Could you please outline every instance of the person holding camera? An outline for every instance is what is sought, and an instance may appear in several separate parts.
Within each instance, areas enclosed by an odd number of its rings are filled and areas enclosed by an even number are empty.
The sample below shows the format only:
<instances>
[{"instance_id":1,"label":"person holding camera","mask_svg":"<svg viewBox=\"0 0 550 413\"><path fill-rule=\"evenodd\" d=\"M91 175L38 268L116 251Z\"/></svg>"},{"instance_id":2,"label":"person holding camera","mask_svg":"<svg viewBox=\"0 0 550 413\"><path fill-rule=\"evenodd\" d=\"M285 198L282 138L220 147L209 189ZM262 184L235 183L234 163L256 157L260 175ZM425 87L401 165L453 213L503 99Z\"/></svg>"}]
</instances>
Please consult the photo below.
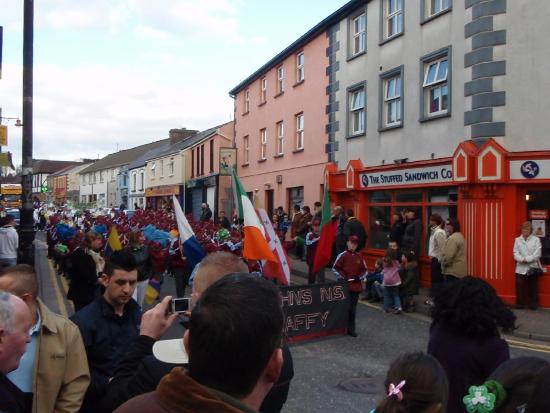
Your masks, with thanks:
<instances>
[{"instance_id":1,"label":"person holding camera","mask_svg":"<svg viewBox=\"0 0 550 413\"><path fill-rule=\"evenodd\" d=\"M539 237L533 235L533 228L530 221L525 221L521 227L521 235L516 238L514 244L513 253L516 264L516 285L517 295L516 300L517 308L524 308L525 290L527 286L529 300L529 308L535 311L538 306L538 278L542 273L540 261L541 253L541 243Z\"/></svg>"}]
</instances>

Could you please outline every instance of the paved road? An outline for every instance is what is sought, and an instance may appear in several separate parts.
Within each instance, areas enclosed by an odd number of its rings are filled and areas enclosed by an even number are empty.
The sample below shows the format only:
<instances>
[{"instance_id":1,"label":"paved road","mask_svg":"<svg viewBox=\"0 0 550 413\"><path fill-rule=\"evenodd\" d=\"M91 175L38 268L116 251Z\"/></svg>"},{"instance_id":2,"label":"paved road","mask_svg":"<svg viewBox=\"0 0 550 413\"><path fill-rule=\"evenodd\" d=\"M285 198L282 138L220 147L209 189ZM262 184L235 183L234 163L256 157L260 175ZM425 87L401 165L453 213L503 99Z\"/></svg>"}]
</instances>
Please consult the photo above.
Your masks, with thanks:
<instances>
[{"instance_id":1,"label":"paved road","mask_svg":"<svg viewBox=\"0 0 550 413\"><path fill-rule=\"evenodd\" d=\"M385 314L377 308L359 303L357 316L359 337L353 338L345 336L329 338L291 346L295 369L295 377L292 383L289 398L284 410L285 413L304 413L324 411L351 412L368 412L383 395L382 383L389 364L398 355L406 352L425 351L428 338L429 319L419 315L399 315ZM46 303L56 311L72 313L72 305L65 300L66 290L66 283L50 271L51 267L40 254L46 254L39 240L37 247L37 268L41 271L49 271L46 277L42 272L41 281L41 294ZM526 355L542 357L550 361L550 348L547 344L509 338L513 357ZM182 337L183 327L176 323L166 335L166 338ZM174 280L168 277L163 286L163 294L175 293ZM293 276L293 283L303 284L303 279Z\"/></svg>"}]
</instances>

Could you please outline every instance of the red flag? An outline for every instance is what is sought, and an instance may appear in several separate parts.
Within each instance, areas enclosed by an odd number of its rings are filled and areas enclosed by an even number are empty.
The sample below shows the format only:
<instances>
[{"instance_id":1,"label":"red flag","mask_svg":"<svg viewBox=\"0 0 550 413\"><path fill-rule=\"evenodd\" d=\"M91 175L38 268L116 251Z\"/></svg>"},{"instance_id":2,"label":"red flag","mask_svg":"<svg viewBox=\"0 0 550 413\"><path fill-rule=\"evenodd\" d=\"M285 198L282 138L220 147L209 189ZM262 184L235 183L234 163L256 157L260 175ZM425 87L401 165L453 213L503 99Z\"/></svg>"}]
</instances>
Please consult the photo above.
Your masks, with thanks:
<instances>
[{"instance_id":1,"label":"red flag","mask_svg":"<svg viewBox=\"0 0 550 413\"><path fill-rule=\"evenodd\" d=\"M330 263L332 257L333 247L335 240L338 227L338 220L334 219L326 223L322 228L315 255L313 269L313 273L321 269Z\"/></svg>"}]
</instances>

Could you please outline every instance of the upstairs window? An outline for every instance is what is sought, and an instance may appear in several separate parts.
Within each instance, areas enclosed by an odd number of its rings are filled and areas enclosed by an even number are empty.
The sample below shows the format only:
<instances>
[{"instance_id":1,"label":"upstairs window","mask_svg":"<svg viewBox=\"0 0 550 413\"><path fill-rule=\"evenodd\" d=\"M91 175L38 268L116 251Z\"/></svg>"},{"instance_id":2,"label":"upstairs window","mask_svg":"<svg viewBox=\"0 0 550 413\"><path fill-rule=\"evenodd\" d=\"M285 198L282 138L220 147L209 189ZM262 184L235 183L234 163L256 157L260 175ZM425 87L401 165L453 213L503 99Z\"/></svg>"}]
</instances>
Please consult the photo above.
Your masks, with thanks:
<instances>
[{"instance_id":1,"label":"upstairs window","mask_svg":"<svg viewBox=\"0 0 550 413\"><path fill-rule=\"evenodd\" d=\"M250 97L249 90L245 90L244 95L244 112L245 114L249 112L250 106Z\"/></svg>"},{"instance_id":2,"label":"upstairs window","mask_svg":"<svg viewBox=\"0 0 550 413\"><path fill-rule=\"evenodd\" d=\"M244 164L248 164L249 162L249 138L248 136L244 136L243 139L243 156Z\"/></svg>"},{"instance_id":3,"label":"upstairs window","mask_svg":"<svg viewBox=\"0 0 550 413\"><path fill-rule=\"evenodd\" d=\"M260 129L260 160L265 160L266 158L267 144L267 131L266 129L262 129L261 131Z\"/></svg>"},{"instance_id":4,"label":"upstairs window","mask_svg":"<svg viewBox=\"0 0 550 413\"><path fill-rule=\"evenodd\" d=\"M352 43L351 52L352 57L366 51L366 14L364 13L354 18L353 17L351 24L352 34L351 45Z\"/></svg>"},{"instance_id":5,"label":"upstairs window","mask_svg":"<svg viewBox=\"0 0 550 413\"><path fill-rule=\"evenodd\" d=\"M425 17L431 17L441 13L451 8L451 0L424 0L426 3L428 7L427 8L427 16Z\"/></svg>"},{"instance_id":6,"label":"upstairs window","mask_svg":"<svg viewBox=\"0 0 550 413\"><path fill-rule=\"evenodd\" d=\"M265 77L261 79L260 101L260 103L265 103L267 98L267 80Z\"/></svg>"},{"instance_id":7,"label":"upstairs window","mask_svg":"<svg viewBox=\"0 0 550 413\"><path fill-rule=\"evenodd\" d=\"M384 14L385 20L384 24L385 28L385 38L389 39L402 33L403 33L403 0L384 0L385 6Z\"/></svg>"},{"instance_id":8,"label":"upstairs window","mask_svg":"<svg viewBox=\"0 0 550 413\"><path fill-rule=\"evenodd\" d=\"M277 93L279 94L284 92L284 68L282 65L278 67L277 72Z\"/></svg>"},{"instance_id":9,"label":"upstairs window","mask_svg":"<svg viewBox=\"0 0 550 413\"><path fill-rule=\"evenodd\" d=\"M277 144L276 151L277 155L283 155L284 153L284 123L285 122L281 121L277 123Z\"/></svg>"},{"instance_id":10,"label":"upstairs window","mask_svg":"<svg viewBox=\"0 0 550 413\"><path fill-rule=\"evenodd\" d=\"M386 129L404 126L402 117L403 109L403 84L404 66L399 67L386 72L380 75L381 80L380 87L381 102L380 121L380 130L382 131Z\"/></svg>"},{"instance_id":11,"label":"upstairs window","mask_svg":"<svg viewBox=\"0 0 550 413\"><path fill-rule=\"evenodd\" d=\"M365 86L361 86L356 88L352 89L348 92L349 100L349 121L348 130L350 136L361 135L365 133L365 127L366 113L365 109L366 105L365 92Z\"/></svg>"},{"instance_id":12,"label":"upstairs window","mask_svg":"<svg viewBox=\"0 0 550 413\"><path fill-rule=\"evenodd\" d=\"M305 77L305 67L304 69L305 59L304 52L301 52L296 55L296 82L298 83L304 81Z\"/></svg>"},{"instance_id":13,"label":"upstairs window","mask_svg":"<svg viewBox=\"0 0 550 413\"><path fill-rule=\"evenodd\" d=\"M423 74L421 92L421 108L422 106L421 120L428 120L433 117L439 117L450 114L451 89L450 80L450 70L451 46L439 50L421 58L421 62L423 65Z\"/></svg>"},{"instance_id":14,"label":"upstairs window","mask_svg":"<svg viewBox=\"0 0 550 413\"><path fill-rule=\"evenodd\" d=\"M304 117L303 113L299 113L301 114L296 115L296 137L295 148L296 150L300 150L304 149Z\"/></svg>"}]
</instances>

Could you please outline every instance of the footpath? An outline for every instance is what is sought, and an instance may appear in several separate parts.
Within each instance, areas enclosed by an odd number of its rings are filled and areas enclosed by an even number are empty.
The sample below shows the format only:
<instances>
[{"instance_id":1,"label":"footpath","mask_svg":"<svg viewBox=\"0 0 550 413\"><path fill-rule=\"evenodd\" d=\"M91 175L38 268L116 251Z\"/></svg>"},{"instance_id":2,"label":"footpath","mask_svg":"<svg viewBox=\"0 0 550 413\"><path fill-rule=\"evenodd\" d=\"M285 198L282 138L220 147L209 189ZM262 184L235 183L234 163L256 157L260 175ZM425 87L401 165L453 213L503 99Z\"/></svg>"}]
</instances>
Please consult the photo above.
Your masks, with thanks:
<instances>
[{"instance_id":1,"label":"footpath","mask_svg":"<svg viewBox=\"0 0 550 413\"><path fill-rule=\"evenodd\" d=\"M514 337L541 341L550 342L550 309L539 309L535 311L529 310L522 310L512 309L517 318L516 324L518 328L512 333L507 335ZM289 257L294 284L307 284L307 277L308 269L307 264L303 261ZM430 307L424 304L428 297L428 289L421 289L419 295L415 297L416 305L416 311L415 316L419 315L429 322L430 316ZM328 281L335 281L336 279L332 271L325 268L325 279ZM380 305L368 303L364 301L359 302L375 309L381 309ZM401 313L406 316L410 316L410 313Z\"/></svg>"}]
</instances>

